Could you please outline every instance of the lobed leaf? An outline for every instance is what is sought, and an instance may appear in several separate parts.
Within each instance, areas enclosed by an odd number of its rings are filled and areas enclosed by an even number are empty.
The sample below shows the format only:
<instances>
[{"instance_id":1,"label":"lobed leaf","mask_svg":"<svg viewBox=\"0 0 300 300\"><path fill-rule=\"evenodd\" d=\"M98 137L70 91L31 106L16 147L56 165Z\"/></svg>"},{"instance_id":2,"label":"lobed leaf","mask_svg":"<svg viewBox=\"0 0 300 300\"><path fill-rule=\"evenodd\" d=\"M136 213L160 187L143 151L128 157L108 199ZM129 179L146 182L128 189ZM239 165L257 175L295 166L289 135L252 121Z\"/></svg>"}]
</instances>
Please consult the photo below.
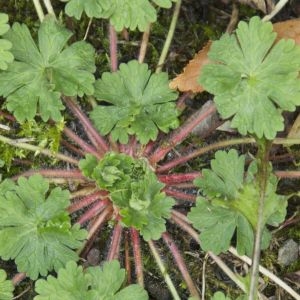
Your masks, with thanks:
<instances>
[{"instance_id":1,"label":"lobed leaf","mask_svg":"<svg viewBox=\"0 0 300 300\"><path fill-rule=\"evenodd\" d=\"M92 300L117 299L128 300L132 299L133 294L135 299L140 300L145 300L149 298L145 290L140 286L136 284L131 285L122 289L121 288L125 278L125 270L120 268L119 262L115 260L109 262L105 262L102 268L98 267L90 267L84 272L82 266L77 266L75 262L68 262L65 268L58 271L57 279L51 275L47 277L47 280L41 279L36 282L35 290L39 295L34 298L34 300L58 300L62 299L69 300L75 300L79 299Z\"/></svg>"},{"instance_id":2,"label":"lobed leaf","mask_svg":"<svg viewBox=\"0 0 300 300\"><path fill-rule=\"evenodd\" d=\"M150 23L156 22L157 14L155 8L150 4L149 0L137 0L133 1L129 0L110 0L112 1L104 0L60 0L64 2L68 2L65 8L67 15L72 16L79 20L81 17L84 11L88 17L102 18L109 19L111 24L114 26L117 31L122 31L123 28L127 28L133 30L137 28L141 31L145 31ZM165 8L170 8L173 2L177 0L153 0L154 3L159 6Z\"/></svg>"},{"instance_id":3,"label":"lobed leaf","mask_svg":"<svg viewBox=\"0 0 300 300\"><path fill-rule=\"evenodd\" d=\"M244 175L244 168L245 160L244 156L238 156L237 150L230 150L229 152L221 151L216 152L215 159L211 161L211 166L212 170L203 170L203 177L199 178L194 181L195 185L199 187L203 194L208 198L197 197L196 207L193 207L188 215L193 224L200 232L200 243L202 248L206 251L212 251L217 254L227 251L231 243L232 237L236 232L236 246L239 253L244 254L251 255L254 242L254 232L257 227L257 218L259 206L260 192L255 176L257 169L254 163L249 166L246 178ZM277 180L274 175L270 175L265 193L263 222L264 226L267 225L278 226L285 218L287 202L287 197L276 194L277 184ZM262 239L262 250L268 246L271 237L265 226Z\"/></svg>"},{"instance_id":4,"label":"lobed leaf","mask_svg":"<svg viewBox=\"0 0 300 300\"><path fill-rule=\"evenodd\" d=\"M13 62L14 58L14 57L10 50L11 50L12 46L11 42L5 39L0 39L0 70L5 70L7 69L9 64ZM3 13L0 13L0 35L4 34L8 31L10 27L8 23L8 15Z\"/></svg>"},{"instance_id":5,"label":"lobed leaf","mask_svg":"<svg viewBox=\"0 0 300 300\"><path fill-rule=\"evenodd\" d=\"M144 144L151 140L155 140L160 130L166 133L171 129L175 128L179 125L178 118L178 112L173 101L176 99L177 94L168 87L168 81L167 74L163 73L152 75L146 64L141 64L134 60L126 64L121 64L119 72L111 73L104 73L101 79L96 81L95 88L95 96L98 100L102 100L112 105L99 105L91 112L91 117L96 127L103 136L111 132L112 138L126 144L129 139L129 135L136 134L137 140Z\"/></svg>"},{"instance_id":6,"label":"lobed leaf","mask_svg":"<svg viewBox=\"0 0 300 300\"><path fill-rule=\"evenodd\" d=\"M263 22L257 17L253 17L248 24L240 21L235 35L224 34L219 41L213 43L208 55L210 60L214 62L203 67L199 82L206 90L215 95L215 101L218 110L223 118L233 117L231 125L244 135L250 133L260 138L274 139L277 132L284 128L282 110L293 111L300 102L300 95L298 75L300 68L300 49L292 40L281 40L275 44L276 34L272 30L272 25L268 22Z\"/></svg>"},{"instance_id":7,"label":"lobed leaf","mask_svg":"<svg viewBox=\"0 0 300 300\"><path fill-rule=\"evenodd\" d=\"M60 98L62 94L68 96L82 96L85 94L92 94L94 90L93 84L94 80L93 72L95 71L94 58L94 50L90 45L82 41L78 42L66 47L67 42L72 34L52 17L49 16L45 18L38 31L38 44L35 43L26 25L15 23L10 30L6 33L5 37L12 45L11 51L15 58L15 61L11 63L5 72L0 73L0 95L7 97L6 104L9 111L13 112L18 121L32 120L38 113L45 122L51 118L55 121L62 120L61 111L64 107Z\"/></svg>"},{"instance_id":8,"label":"lobed leaf","mask_svg":"<svg viewBox=\"0 0 300 300\"><path fill-rule=\"evenodd\" d=\"M0 300L12 300L13 298L13 292L14 288L13 284L11 280L7 280L7 276L5 271L1 269L0 270Z\"/></svg>"},{"instance_id":9,"label":"lobed leaf","mask_svg":"<svg viewBox=\"0 0 300 300\"><path fill-rule=\"evenodd\" d=\"M78 256L74 250L80 247L86 235L86 231L80 229L79 224L71 226L70 218L65 210L69 204L69 193L59 188L49 189L49 183L39 175L33 175L27 179L22 177L19 178L17 184L12 183L8 181L1 182L0 205L0 255L4 260L13 259L15 260L19 272L26 272L30 278L35 279L40 275L44 276L53 269L57 270L63 266L70 260L78 260Z\"/></svg>"}]
</instances>

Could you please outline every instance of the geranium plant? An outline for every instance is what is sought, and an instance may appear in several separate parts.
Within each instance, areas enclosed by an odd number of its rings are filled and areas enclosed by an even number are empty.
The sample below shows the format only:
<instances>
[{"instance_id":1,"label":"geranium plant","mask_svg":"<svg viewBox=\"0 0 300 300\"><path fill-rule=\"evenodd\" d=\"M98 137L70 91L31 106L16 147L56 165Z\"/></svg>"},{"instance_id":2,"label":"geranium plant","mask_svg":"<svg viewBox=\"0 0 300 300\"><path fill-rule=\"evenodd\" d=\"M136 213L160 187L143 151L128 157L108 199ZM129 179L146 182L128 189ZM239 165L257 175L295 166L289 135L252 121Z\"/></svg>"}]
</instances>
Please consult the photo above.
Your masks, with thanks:
<instances>
[{"instance_id":1,"label":"geranium plant","mask_svg":"<svg viewBox=\"0 0 300 300\"><path fill-rule=\"evenodd\" d=\"M272 172L268 155L277 131L283 128L281 110L293 110L300 101L297 88L300 63L299 49L290 41L274 42L275 36L269 23L264 23L255 16L249 23L241 22L235 34L226 35L212 44L210 58L214 63L205 67L200 80L206 90L215 95L215 103L189 116L179 117L185 105L176 92L168 87L168 73L158 71L154 74L143 60L146 40L144 36L139 57L118 65L117 54L117 32L125 28L149 32L149 23L156 21L156 7L171 8L172 0L117 1L69 0L65 7L66 14L80 19L84 12L88 17L109 19L109 27L111 72L100 72L100 79L95 79L94 48L85 41L67 43L72 34L53 15L44 17L40 7L36 6L41 22L35 41L26 25L15 23L4 35L14 59L7 60L0 77L0 90L5 108L0 112L8 128L18 123L23 134L40 123L46 128L56 126L55 136L61 134L54 142L60 146L50 148L48 144L16 139L8 133L0 135L0 142L36 154L30 158L43 155L49 158L37 168L25 170L29 160L18 159L24 167L21 173L2 181L0 187L0 255L3 260L14 259L22 278L28 276L34 280L55 270L57 278L51 275L36 282L36 299L107 299L148 299L144 288L143 251L150 251L174 299L180 299L181 293L169 273L159 253L158 240L162 239L172 256L192 299L200 299L200 292L191 275L169 227L171 222L193 238L226 271L217 255L235 245L239 254L253 255L253 267L250 290L247 279L229 275L253 300L257 295L257 272L260 249L268 247L270 233L265 225L277 226L285 219L287 197L276 194L278 179ZM207 146L194 149L182 145L194 128L217 111L225 118L233 117L231 126L238 129L242 135L249 133L253 137L221 141ZM227 146L254 142L260 150L247 168L244 157L235 150L216 152L210 169L182 170L182 165L212 150ZM100 233L109 233L109 246L100 267L84 267L76 264L80 257L84 260ZM121 289L126 274L129 283L134 276L138 284ZM272 79L279 83L274 91L270 88ZM227 299L220 293L216 293L213 299ZM176 0L175 12L179 10L182 1ZM271 116L264 121L266 110L270 110ZM288 90L286 103L280 98ZM75 118L76 127L71 126L70 118ZM286 63L293 58L296 63L291 66ZM120 268L120 262L125 265L126 271ZM132 260L135 272L131 271ZM284 49L285 55L278 56ZM173 157L179 151L181 156Z\"/></svg>"}]
</instances>

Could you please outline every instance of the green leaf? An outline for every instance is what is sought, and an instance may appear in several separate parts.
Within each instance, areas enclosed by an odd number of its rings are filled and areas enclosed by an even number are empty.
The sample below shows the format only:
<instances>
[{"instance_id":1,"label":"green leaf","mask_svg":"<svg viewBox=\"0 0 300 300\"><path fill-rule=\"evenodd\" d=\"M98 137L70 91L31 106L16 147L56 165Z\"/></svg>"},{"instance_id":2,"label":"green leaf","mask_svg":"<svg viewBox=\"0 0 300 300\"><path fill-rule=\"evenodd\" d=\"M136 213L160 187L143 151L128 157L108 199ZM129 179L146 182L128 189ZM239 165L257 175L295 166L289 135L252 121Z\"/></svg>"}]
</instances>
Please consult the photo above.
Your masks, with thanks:
<instances>
[{"instance_id":1,"label":"green leaf","mask_svg":"<svg viewBox=\"0 0 300 300\"><path fill-rule=\"evenodd\" d=\"M62 117L60 112L64 107L60 99L61 95L72 96L80 96L93 94L94 77L92 73L95 71L94 58L94 50L90 45L82 41L78 42L66 47L67 42L72 34L65 28L55 21L53 17L49 16L45 18L38 31L38 45L34 42L26 25L21 25L16 22L4 37L13 45L11 51L15 58L15 61L11 63L5 72L0 73L0 95L7 97L6 104L9 111L13 112L18 121L31 120L39 113L44 122L51 118L55 121L59 121Z\"/></svg>"},{"instance_id":2,"label":"green leaf","mask_svg":"<svg viewBox=\"0 0 300 300\"><path fill-rule=\"evenodd\" d=\"M13 298L13 292L14 288L13 284L11 280L6 280L7 276L5 271L1 269L0 270L0 300L12 300Z\"/></svg>"},{"instance_id":3,"label":"green leaf","mask_svg":"<svg viewBox=\"0 0 300 300\"><path fill-rule=\"evenodd\" d=\"M0 70L5 70L7 69L9 64L13 62L14 58L14 57L10 50L12 46L11 42L5 39L0 39ZM7 23L8 23L8 15L3 13L0 13L0 35L4 34L8 31L10 27Z\"/></svg>"},{"instance_id":4,"label":"green leaf","mask_svg":"<svg viewBox=\"0 0 300 300\"><path fill-rule=\"evenodd\" d=\"M125 278L125 270L120 268L119 262L115 260L109 262L105 262L102 268L98 267L89 267L84 273L81 266L77 266L75 262L68 262L65 268L59 270L57 278L53 277L52 275L48 276L46 280L41 279L36 282L35 291L40 294L33 299L35 300L58 300L62 299L67 300L76 300L80 299L91 300L114 300L130 300L134 295L134 299L141 300L147 300L148 296L145 290L141 286L134 284L122 289L121 288Z\"/></svg>"},{"instance_id":5,"label":"green leaf","mask_svg":"<svg viewBox=\"0 0 300 300\"><path fill-rule=\"evenodd\" d=\"M15 260L19 272L26 272L30 278L35 279L40 275L44 276L53 269L57 270L63 266L70 260L78 260L78 256L74 250L80 247L86 235L86 231L80 229L78 224L71 226L70 219L66 211L69 204L69 193L59 188L49 189L49 183L39 175L34 175L27 179L20 176L17 184L1 183L0 188L6 187L4 191L0 193L0 255L4 260L13 259Z\"/></svg>"},{"instance_id":6,"label":"green leaf","mask_svg":"<svg viewBox=\"0 0 300 300\"><path fill-rule=\"evenodd\" d=\"M139 159L134 159L133 157L120 153L108 152L100 161L96 163L96 159L91 155L87 155L86 158L80 161L79 166L83 173L89 177L95 180L99 187L110 192L110 196L115 206L119 208L122 219L122 225L138 229L145 240L156 239L160 239L162 232L166 231L165 224L165 219L169 218L171 209L175 202L173 198L167 197L161 190L165 187L163 183L159 182L154 172L150 169L145 160Z\"/></svg>"},{"instance_id":7,"label":"green leaf","mask_svg":"<svg viewBox=\"0 0 300 300\"><path fill-rule=\"evenodd\" d=\"M146 64L140 64L134 60L126 64L121 64L119 72L111 73L104 73L101 79L96 82L95 87L95 97L99 100L103 100L112 105L99 105L91 112L91 118L102 135L105 135L111 132L113 139L118 140L122 143L127 143L129 135L135 134L137 138L142 144L146 144L150 140L155 140L160 130L166 133L171 129L175 128L179 125L178 118L178 113L174 101L178 95L168 87L167 73L153 74L152 75Z\"/></svg>"},{"instance_id":8,"label":"green leaf","mask_svg":"<svg viewBox=\"0 0 300 300\"><path fill-rule=\"evenodd\" d=\"M196 207L192 208L188 216L194 225L200 232L200 239L201 247L207 251L212 251L217 254L228 250L234 233L236 232L236 245L239 253L250 255L252 251L254 240L254 231L257 227L257 219L259 206L260 190L256 180L255 173L257 169L253 163L249 167L247 176L244 178L244 168L245 160L244 156L238 156L236 149L228 152L222 151L216 152L215 159L211 161L212 170L203 170L203 177L195 180L194 182L208 199L201 197L197 197ZM276 226L285 219L287 201L287 197L276 194L277 184L277 180L275 176L271 174L268 179L265 195L263 218L263 225L269 225ZM262 249L267 248L270 240L270 234L265 226L262 239Z\"/></svg>"},{"instance_id":9,"label":"green leaf","mask_svg":"<svg viewBox=\"0 0 300 300\"><path fill-rule=\"evenodd\" d=\"M134 1L128 0L60 0L64 2L68 2L65 8L66 14L74 17L79 20L81 17L84 11L88 17L103 18L109 19L111 24L114 26L117 31L122 31L123 28L127 28L133 30L137 28L141 31L145 31L149 24L155 22L157 18L157 14L155 9L149 0L136 0ZM154 3L159 6L165 8L170 8L172 4L175 0L153 0Z\"/></svg>"},{"instance_id":10,"label":"green leaf","mask_svg":"<svg viewBox=\"0 0 300 300\"><path fill-rule=\"evenodd\" d=\"M212 296L211 300L232 300L230 299L232 298L228 297L221 292L219 291L215 293L214 292L213 298Z\"/></svg>"},{"instance_id":11,"label":"green leaf","mask_svg":"<svg viewBox=\"0 0 300 300\"><path fill-rule=\"evenodd\" d=\"M218 110L223 118L233 117L231 125L244 135L250 133L260 138L274 139L277 132L283 130L284 126L282 114L282 110L293 111L300 102L300 95L298 74L300 69L300 48L291 40L281 40L275 44L276 35L272 30L272 24L268 22L263 22L257 17L253 17L248 24L240 21L235 35L224 34L219 41L213 43L208 55L214 63L204 66L201 72L200 84L208 91L215 95L214 99Z\"/></svg>"}]
</instances>

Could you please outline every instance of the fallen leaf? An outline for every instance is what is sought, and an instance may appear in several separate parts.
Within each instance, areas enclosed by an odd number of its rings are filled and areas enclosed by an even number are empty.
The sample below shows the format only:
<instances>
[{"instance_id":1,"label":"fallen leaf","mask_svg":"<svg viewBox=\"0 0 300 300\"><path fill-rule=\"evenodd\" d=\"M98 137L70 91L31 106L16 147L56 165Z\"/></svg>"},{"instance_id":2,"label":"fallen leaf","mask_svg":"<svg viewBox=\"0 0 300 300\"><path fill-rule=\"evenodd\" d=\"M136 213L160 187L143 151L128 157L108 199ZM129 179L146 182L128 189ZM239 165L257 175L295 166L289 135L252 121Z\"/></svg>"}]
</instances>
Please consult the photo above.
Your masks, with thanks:
<instances>
[{"instance_id":1,"label":"fallen leaf","mask_svg":"<svg viewBox=\"0 0 300 300\"><path fill-rule=\"evenodd\" d=\"M296 43L296 44L300 45L300 19L292 19L286 21L274 23L273 26L274 31L277 33L277 40L284 38L287 39L294 39Z\"/></svg>"},{"instance_id":2,"label":"fallen leaf","mask_svg":"<svg viewBox=\"0 0 300 300\"><path fill-rule=\"evenodd\" d=\"M178 89L179 91L186 92L191 91L194 93L199 93L205 90L197 81L201 71L202 66L210 62L208 58L207 54L210 48L212 41L208 41L208 43L197 53L193 59L189 61L188 65L185 67L183 72L170 82L170 88L174 89Z\"/></svg>"}]
</instances>

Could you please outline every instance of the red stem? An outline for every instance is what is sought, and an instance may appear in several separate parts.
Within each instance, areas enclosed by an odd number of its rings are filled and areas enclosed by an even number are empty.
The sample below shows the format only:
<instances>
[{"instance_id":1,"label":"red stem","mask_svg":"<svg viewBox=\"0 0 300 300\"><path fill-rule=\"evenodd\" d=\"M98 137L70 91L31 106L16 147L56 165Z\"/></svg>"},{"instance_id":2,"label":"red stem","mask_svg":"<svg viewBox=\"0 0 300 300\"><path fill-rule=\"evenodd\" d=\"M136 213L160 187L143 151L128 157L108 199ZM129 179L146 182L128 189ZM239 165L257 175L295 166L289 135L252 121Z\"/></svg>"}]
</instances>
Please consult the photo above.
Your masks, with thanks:
<instances>
[{"instance_id":1,"label":"red stem","mask_svg":"<svg viewBox=\"0 0 300 300\"><path fill-rule=\"evenodd\" d=\"M83 224L94 217L106 208L110 204L109 199L108 200L107 198L100 201L90 208L78 219L77 224L78 222L81 226Z\"/></svg>"},{"instance_id":2,"label":"red stem","mask_svg":"<svg viewBox=\"0 0 300 300\"><path fill-rule=\"evenodd\" d=\"M74 169L70 170L54 169L41 169L37 170L29 170L22 173L11 178L14 180L22 176L28 177L35 174L39 174L47 178L63 178L73 180L75 179L86 180L86 179L82 174L80 170Z\"/></svg>"},{"instance_id":3,"label":"red stem","mask_svg":"<svg viewBox=\"0 0 300 300\"><path fill-rule=\"evenodd\" d=\"M185 103L186 99L187 99L193 94L190 92L186 92L184 93L183 93L177 101L177 105L176 103L177 108L179 111L183 111L185 109L186 105Z\"/></svg>"},{"instance_id":4,"label":"red stem","mask_svg":"<svg viewBox=\"0 0 300 300\"><path fill-rule=\"evenodd\" d=\"M129 246L129 242L128 231L126 231L125 234L125 241L124 245L125 251L125 267L127 278L127 283L128 285L131 284L132 280L131 275L131 266L130 259Z\"/></svg>"},{"instance_id":5,"label":"red stem","mask_svg":"<svg viewBox=\"0 0 300 300\"><path fill-rule=\"evenodd\" d=\"M62 139L60 142L61 144L62 145L71 152L72 152L78 155L83 157L85 154L86 153L82 150L73 145L69 142L66 140Z\"/></svg>"},{"instance_id":6,"label":"red stem","mask_svg":"<svg viewBox=\"0 0 300 300\"><path fill-rule=\"evenodd\" d=\"M144 284L143 264L142 262L141 251L141 250L139 234L137 230L135 228L131 227L130 229L131 239L133 247L133 251L135 264L135 271L137 279L138 284L142 286L143 288Z\"/></svg>"},{"instance_id":7,"label":"red stem","mask_svg":"<svg viewBox=\"0 0 300 300\"><path fill-rule=\"evenodd\" d=\"M117 36L116 32L114 28L110 23L109 25L109 33L110 51L110 55L111 71L113 72L117 71L118 67L118 63L117 48Z\"/></svg>"},{"instance_id":8,"label":"red stem","mask_svg":"<svg viewBox=\"0 0 300 300\"><path fill-rule=\"evenodd\" d=\"M300 176L300 171L276 171L274 172L277 177L282 178L299 178Z\"/></svg>"},{"instance_id":9,"label":"red stem","mask_svg":"<svg viewBox=\"0 0 300 300\"><path fill-rule=\"evenodd\" d=\"M76 117L80 120L87 135L93 144L96 149L101 152L101 155L109 150L109 147L103 137L101 137L90 121L80 108L78 104L73 100L69 97L65 97L63 98L66 104Z\"/></svg>"},{"instance_id":10,"label":"red stem","mask_svg":"<svg viewBox=\"0 0 300 300\"><path fill-rule=\"evenodd\" d=\"M196 299L200 299L200 296L196 287L189 273L183 258L181 254L173 240L171 238L169 234L165 232L165 233L162 234L162 237L165 243L169 248L180 271L186 283L190 293L192 297L195 297Z\"/></svg>"},{"instance_id":11,"label":"red stem","mask_svg":"<svg viewBox=\"0 0 300 300\"><path fill-rule=\"evenodd\" d=\"M158 175L158 179L162 182L168 185L185 182L192 181L196 178L200 176L201 173L199 172L193 172L189 173L182 173L172 174L162 175Z\"/></svg>"},{"instance_id":12,"label":"red stem","mask_svg":"<svg viewBox=\"0 0 300 300\"><path fill-rule=\"evenodd\" d=\"M214 104L211 104L204 113L203 110L199 110L192 115L192 116L187 119L185 123L171 134L169 136L157 150L150 156L149 160L152 165L156 164L159 161L163 159L168 152L178 144L182 142L192 131L193 129L209 116L215 112L216 108Z\"/></svg>"},{"instance_id":13,"label":"red stem","mask_svg":"<svg viewBox=\"0 0 300 300\"><path fill-rule=\"evenodd\" d=\"M179 200L183 200L191 202L195 202L197 197L196 195L187 194L184 192L179 191L174 189L166 188L163 189L163 190L166 194L167 195L175 198Z\"/></svg>"},{"instance_id":14,"label":"red stem","mask_svg":"<svg viewBox=\"0 0 300 300\"><path fill-rule=\"evenodd\" d=\"M66 135L68 137L73 141L79 145L85 152L90 153L97 157L99 160L101 157L97 152L95 148L88 144L84 141L71 130L69 128L65 127L63 130L63 131Z\"/></svg>"},{"instance_id":15,"label":"red stem","mask_svg":"<svg viewBox=\"0 0 300 300\"><path fill-rule=\"evenodd\" d=\"M69 206L68 211L70 214L75 212L89 205L90 205L100 199L107 196L108 193L105 191L98 191L90 195L86 196L81 199L77 201L76 201Z\"/></svg>"},{"instance_id":16,"label":"red stem","mask_svg":"<svg viewBox=\"0 0 300 300\"><path fill-rule=\"evenodd\" d=\"M121 238L122 234L122 229L123 229L119 221L117 221L119 222L115 225L112 237L112 240L108 255L106 260L110 261L116 259L118 259L119 255Z\"/></svg>"},{"instance_id":17,"label":"red stem","mask_svg":"<svg viewBox=\"0 0 300 300\"><path fill-rule=\"evenodd\" d=\"M17 273L11 280L13 285L15 286L17 285L27 277L26 274L27 273Z\"/></svg>"},{"instance_id":18,"label":"red stem","mask_svg":"<svg viewBox=\"0 0 300 300\"><path fill-rule=\"evenodd\" d=\"M92 225L89 229L88 235L87 238L87 243L90 242L95 235L95 234L101 227L106 220L107 219L109 218L112 212L112 206L108 205L110 206L105 207L105 209L103 210L92 224Z\"/></svg>"}]
</instances>

